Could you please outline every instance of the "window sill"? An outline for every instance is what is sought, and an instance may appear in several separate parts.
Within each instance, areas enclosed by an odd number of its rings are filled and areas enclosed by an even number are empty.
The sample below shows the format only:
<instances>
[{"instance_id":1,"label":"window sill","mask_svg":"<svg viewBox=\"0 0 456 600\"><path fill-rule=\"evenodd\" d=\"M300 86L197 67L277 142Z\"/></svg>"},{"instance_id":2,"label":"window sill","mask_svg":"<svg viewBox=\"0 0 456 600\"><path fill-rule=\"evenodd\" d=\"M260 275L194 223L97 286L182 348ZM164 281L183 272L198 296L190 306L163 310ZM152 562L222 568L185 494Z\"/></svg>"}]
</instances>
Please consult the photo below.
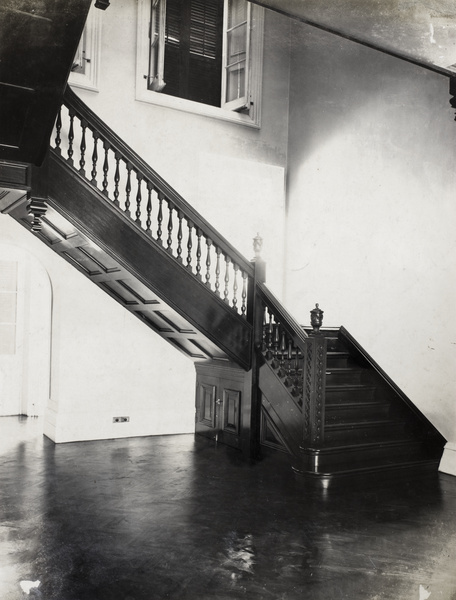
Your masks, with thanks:
<instances>
[{"instance_id":1,"label":"window sill","mask_svg":"<svg viewBox=\"0 0 456 600\"><path fill-rule=\"evenodd\" d=\"M87 90L92 91L98 93L99 91L98 87L91 83L78 80L74 78L70 75L68 82L71 87L74 88L78 88Z\"/></svg>"},{"instance_id":2,"label":"window sill","mask_svg":"<svg viewBox=\"0 0 456 600\"><path fill-rule=\"evenodd\" d=\"M225 110L221 108L207 105L144 89L140 90L136 89L136 100L143 102L194 114L206 117L238 124L257 129L260 129L260 119L257 111L253 116L232 111Z\"/></svg>"}]
</instances>

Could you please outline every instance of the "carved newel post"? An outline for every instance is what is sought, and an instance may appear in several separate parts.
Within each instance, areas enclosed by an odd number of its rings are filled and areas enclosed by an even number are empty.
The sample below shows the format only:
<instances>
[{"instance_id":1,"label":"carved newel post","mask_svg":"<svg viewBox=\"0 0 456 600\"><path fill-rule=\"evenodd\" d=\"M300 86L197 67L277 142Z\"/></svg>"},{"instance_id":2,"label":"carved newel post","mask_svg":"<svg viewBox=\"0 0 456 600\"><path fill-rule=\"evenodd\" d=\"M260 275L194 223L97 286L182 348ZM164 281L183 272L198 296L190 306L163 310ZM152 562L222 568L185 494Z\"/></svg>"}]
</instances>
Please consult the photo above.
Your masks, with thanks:
<instances>
[{"instance_id":1,"label":"carved newel post","mask_svg":"<svg viewBox=\"0 0 456 600\"><path fill-rule=\"evenodd\" d=\"M313 328L312 333L315 334L319 334L320 332L320 327L322 326L323 318L324 311L319 308L319 304L318 303L314 306L316 307L310 311L311 319L311 324Z\"/></svg>"},{"instance_id":2,"label":"carved newel post","mask_svg":"<svg viewBox=\"0 0 456 600\"><path fill-rule=\"evenodd\" d=\"M263 244L263 239L258 233L253 239L253 247L255 255L251 262L255 265L255 274L257 282L265 283L266 279L266 265L265 261L261 257L261 252Z\"/></svg>"}]
</instances>

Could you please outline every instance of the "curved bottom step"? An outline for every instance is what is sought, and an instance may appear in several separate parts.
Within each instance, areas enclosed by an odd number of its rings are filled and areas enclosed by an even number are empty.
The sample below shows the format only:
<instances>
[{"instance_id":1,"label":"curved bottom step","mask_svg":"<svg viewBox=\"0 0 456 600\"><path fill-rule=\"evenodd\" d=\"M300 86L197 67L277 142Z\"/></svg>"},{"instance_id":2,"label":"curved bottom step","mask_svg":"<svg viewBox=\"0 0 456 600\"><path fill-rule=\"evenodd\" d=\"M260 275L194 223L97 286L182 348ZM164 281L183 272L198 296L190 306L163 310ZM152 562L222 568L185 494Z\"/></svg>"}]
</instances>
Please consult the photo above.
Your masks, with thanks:
<instances>
[{"instance_id":1,"label":"curved bottom step","mask_svg":"<svg viewBox=\"0 0 456 600\"><path fill-rule=\"evenodd\" d=\"M424 479L437 474L440 460L433 457L433 459L399 462L392 464L374 464L366 466L332 472L318 472L302 471L293 466L293 471L307 482L321 489L326 489L340 485L353 487L361 485L365 486L371 483L378 485L400 481L404 481L412 479Z\"/></svg>"}]
</instances>

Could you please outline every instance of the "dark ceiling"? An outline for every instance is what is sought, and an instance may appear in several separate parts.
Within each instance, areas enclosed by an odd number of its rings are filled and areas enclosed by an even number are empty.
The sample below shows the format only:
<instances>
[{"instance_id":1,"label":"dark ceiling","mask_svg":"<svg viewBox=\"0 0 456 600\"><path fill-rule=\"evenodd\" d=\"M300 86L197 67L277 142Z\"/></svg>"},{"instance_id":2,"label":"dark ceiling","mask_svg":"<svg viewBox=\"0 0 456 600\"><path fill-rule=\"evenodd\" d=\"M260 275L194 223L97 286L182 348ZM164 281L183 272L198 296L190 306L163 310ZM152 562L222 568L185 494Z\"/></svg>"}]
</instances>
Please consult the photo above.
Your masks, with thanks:
<instances>
[{"instance_id":1,"label":"dark ceiling","mask_svg":"<svg viewBox=\"0 0 456 600\"><path fill-rule=\"evenodd\" d=\"M343 36L449 75L456 72L456 0L263 0L259 0L258 3L298 18L303 21Z\"/></svg>"}]
</instances>

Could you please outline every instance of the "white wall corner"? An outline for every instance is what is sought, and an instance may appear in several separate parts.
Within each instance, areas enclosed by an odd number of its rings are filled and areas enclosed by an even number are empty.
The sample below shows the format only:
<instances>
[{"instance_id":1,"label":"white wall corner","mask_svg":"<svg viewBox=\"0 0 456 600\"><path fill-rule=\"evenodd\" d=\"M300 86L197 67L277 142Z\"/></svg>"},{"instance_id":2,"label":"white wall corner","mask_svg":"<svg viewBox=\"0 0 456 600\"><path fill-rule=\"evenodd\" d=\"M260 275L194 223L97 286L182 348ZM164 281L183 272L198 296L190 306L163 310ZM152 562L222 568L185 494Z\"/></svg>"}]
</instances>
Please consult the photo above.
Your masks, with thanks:
<instances>
[{"instance_id":1,"label":"white wall corner","mask_svg":"<svg viewBox=\"0 0 456 600\"><path fill-rule=\"evenodd\" d=\"M456 476L456 442L448 442L445 446L443 455L440 462L439 471L451 475Z\"/></svg>"}]
</instances>

